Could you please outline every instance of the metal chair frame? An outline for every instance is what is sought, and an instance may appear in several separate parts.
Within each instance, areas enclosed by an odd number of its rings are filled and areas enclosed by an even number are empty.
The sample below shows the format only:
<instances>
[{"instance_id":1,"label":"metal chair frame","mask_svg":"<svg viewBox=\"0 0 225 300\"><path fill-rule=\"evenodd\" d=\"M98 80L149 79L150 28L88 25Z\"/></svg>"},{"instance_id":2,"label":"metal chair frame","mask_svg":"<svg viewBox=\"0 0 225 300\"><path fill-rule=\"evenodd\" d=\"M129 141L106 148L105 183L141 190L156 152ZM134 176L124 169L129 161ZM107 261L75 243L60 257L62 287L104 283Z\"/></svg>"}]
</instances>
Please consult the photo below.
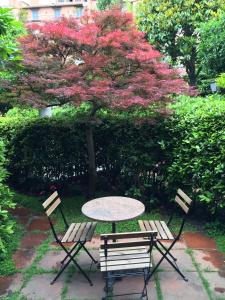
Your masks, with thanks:
<instances>
[{"instance_id":1,"label":"metal chair frame","mask_svg":"<svg viewBox=\"0 0 225 300\"><path fill-rule=\"evenodd\" d=\"M183 210L184 216L181 222L180 228L178 234L174 237L173 241L168 248L160 241L164 240L157 237L154 245L157 250L159 251L162 256L160 260L158 262L154 267L150 275L149 279L150 279L152 275L153 275L160 265L165 258L169 264L175 269L185 281L189 281L188 280L180 270L176 262L177 262L177 258L174 257L170 252L178 240L179 240L186 222L189 212L192 201L181 189L178 189L176 197L175 196L175 201L179 206ZM173 211L167 223L167 226L171 225L174 215L174 211ZM143 221L139 220L139 225L141 221L142 222ZM142 226L140 226L141 228L142 230Z\"/></svg>"},{"instance_id":2,"label":"metal chair frame","mask_svg":"<svg viewBox=\"0 0 225 300\"><path fill-rule=\"evenodd\" d=\"M124 277L139 276L143 276L144 280L144 286L141 292L130 293L118 294L112 296L115 297L133 295L141 295L141 298L145 297L148 300L147 285L149 281L150 277L151 263L151 256L157 233L156 231L146 232L133 232L127 233L107 234L103 234L100 238L105 242L99 248L104 250L105 266L105 275L104 277L106 281L105 291L107 296L101 299L105 300L112 297L111 293L113 285L116 279L119 279ZM129 250L130 247L135 247L137 246L144 246L149 249L144 251L149 254L149 262L148 267L141 268L132 268L132 265L129 269L125 270L113 271L108 271L109 266L108 265L108 253L109 249L123 250L126 249L125 251ZM127 238L125 239L142 238L148 238L148 240L141 240L125 242L114 242L110 244L107 242L116 240L116 241ZM100 267L102 270L101 263L101 258L100 261Z\"/></svg>"},{"instance_id":3,"label":"metal chair frame","mask_svg":"<svg viewBox=\"0 0 225 300\"><path fill-rule=\"evenodd\" d=\"M55 192L42 204L44 208L51 206L48 210L46 210L46 214L47 214L51 229L56 242L66 253L66 255L61 262L61 267L59 271L51 283L52 285L56 281L70 263L71 262L75 263L74 264L79 270L87 280L92 287L94 285L93 284L91 280L87 274L80 266L74 257L78 254L81 249L85 249L84 250L88 255L91 259L91 267L93 262L96 264L98 263L87 249L85 246L86 242L86 240L79 240L75 242L69 250L65 247L66 242L62 242L62 239L59 238L54 227L52 220L50 217L51 213L57 210L55 209L59 210L65 226L65 231L67 231L69 227L69 225L63 212L63 210L61 206L62 204L57 192ZM52 207L54 208L53 209L50 213L49 215L48 211ZM54 200L51 200L51 199L55 199L57 196L57 200L53 203ZM59 203L56 205L55 204L58 199L59 199ZM50 204L46 204L50 199ZM54 207L54 205L57 207Z\"/></svg>"}]
</instances>

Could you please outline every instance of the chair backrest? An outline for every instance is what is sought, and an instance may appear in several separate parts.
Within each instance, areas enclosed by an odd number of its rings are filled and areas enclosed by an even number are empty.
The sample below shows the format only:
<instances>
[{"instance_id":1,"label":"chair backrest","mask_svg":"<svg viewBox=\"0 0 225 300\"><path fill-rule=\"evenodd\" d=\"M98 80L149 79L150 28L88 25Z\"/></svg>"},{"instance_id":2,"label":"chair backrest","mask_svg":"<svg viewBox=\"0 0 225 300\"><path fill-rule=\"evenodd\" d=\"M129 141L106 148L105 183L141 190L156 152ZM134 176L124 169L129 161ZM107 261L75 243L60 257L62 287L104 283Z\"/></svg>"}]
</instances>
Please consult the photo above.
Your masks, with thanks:
<instances>
[{"instance_id":1,"label":"chair backrest","mask_svg":"<svg viewBox=\"0 0 225 300\"><path fill-rule=\"evenodd\" d=\"M187 216L189 213L192 202L192 199L189 197L179 188L175 197L175 202L177 203L184 213L184 216L182 221L181 224L178 234L176 238L179 239L180 235L181 236L186 220ZM173 212L167 224L168 225L171 223L173 216Z\"/></svg>"},{"instance_id":2,"label":"chair backrest","mask_svg":"<svg viewBox=\"0 0 225 300\"><path fill-rule=\"evenodd\" d=\"M190 207L192 203L192 199L187 196L181 189L178 189L177 192L177 194L175 198L175 201L186 214L188 214L190 209Z\"/></svg>"},{"instance_id":3,"label":"chair backrest","mask_svg":"<svg viewBox=\"0 0 225 300\"><path fill-rule=\"evenodd\" d=\"M142 246L149 247L148 252L151 252L157 235L157 231L144 231L146 232L140 231L142 232L134 232L122 233L102 234L100 237L101 240L104 240L104 244L103 244L99 247L104 250L105 257L107 257L108 251L108 249L122 248L137 247ZM119 241L117 242L113 242L114 240ZM132 239L137 239L138 237L138 240L134 240ZM120 241L123 240L126 239L126 241ZM112 243L107 242L112 241ZM144 238L148 238L149 239L144 239Z\"/></svg>"},{"instance_id":4,"label":"chair backrest","mask_svg":"<svg viewBox=\"0 0 225 300\"><path fill-rule=\"evenodd\" d=\"M65 229L68 229L69 226L67 221L65 217L62 209L60 203L61 205L61 200L59 196L57 191L55 191L49 198L42 203L43 208L45 209L45 212L48 217L50 224L51 228L56 239L57 242L59 240L56 232L53 225L53 222L52 222L50 217L53 212L55 212L56 209L59 208L61 215L65 225Z\"/></svg>"},{"instance_id":5,"label":"chair backrest","mask_svg":"<svg viewBox=\"0 0 225 300\"><path fill-rule=\"evenodd\" d=\"M61 203L61 199L60 199L57 191L55 191L49 198L42 203L43 208L44 207L46 215L49 217L50 217L50 216L60 204Z\"/></svg>"}]
</instances>

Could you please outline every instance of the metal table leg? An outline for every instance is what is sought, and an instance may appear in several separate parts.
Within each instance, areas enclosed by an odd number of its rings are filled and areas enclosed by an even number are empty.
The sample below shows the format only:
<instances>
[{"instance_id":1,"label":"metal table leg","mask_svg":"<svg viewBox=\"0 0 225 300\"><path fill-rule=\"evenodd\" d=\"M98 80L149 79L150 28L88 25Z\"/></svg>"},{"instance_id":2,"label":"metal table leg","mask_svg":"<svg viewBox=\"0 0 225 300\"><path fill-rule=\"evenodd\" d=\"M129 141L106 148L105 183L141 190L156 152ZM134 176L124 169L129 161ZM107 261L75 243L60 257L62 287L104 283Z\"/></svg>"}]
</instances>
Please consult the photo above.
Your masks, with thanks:
<instances>
[{"instance_id":1,"label":"metal table leg","mask_svg":"<svg viewBox=\"0 0 225 300\"><path fill-rule=\"evenodd\" d=\"M112 233L116 233L116 223L114 222L112 222ZM116 242L116 240L113 240L113 242Z\"/></svg>"}]
</instances>

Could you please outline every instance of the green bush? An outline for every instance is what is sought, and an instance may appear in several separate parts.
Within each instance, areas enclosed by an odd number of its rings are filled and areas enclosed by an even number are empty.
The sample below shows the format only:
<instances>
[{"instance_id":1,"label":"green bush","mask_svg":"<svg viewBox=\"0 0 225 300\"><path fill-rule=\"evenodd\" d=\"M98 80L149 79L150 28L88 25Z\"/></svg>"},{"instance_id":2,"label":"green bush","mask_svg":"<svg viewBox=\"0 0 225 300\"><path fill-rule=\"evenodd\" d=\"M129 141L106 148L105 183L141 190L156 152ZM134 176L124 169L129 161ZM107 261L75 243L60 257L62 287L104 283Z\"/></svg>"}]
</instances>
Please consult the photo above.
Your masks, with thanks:
<instances>
[{"instance_id":1,"label":"green bush","mask_svg":"<svg viewBox=\"0 0 225 300\"><path fill-rule=\"evenodd\" d=\"M225 183L224 179L225 171L225 120L224 116L225 112L225 99L218 96L211 96L207 98L197 98L181 97L172 107L176 112L168 124L172 133L173 138L169 146L170 150L172 144L172 161L168 171L168 183L170 187L176 188L183 185L188 192L194 194L196 199L202 203L214 213L225 207Z\"/></svg>"},{"instance_id":2,"label":"green bush","mask_svg":"<svg viewBox=\"0 0 225 300\"><path fill-rule=\"evenodd\" d=\"M199 63L202 69L206 74L212 78L216 76L225 71L225 46L224 42L225 38L225 14L217 18L210 20L202 25L199 31L200 35L200 43L198 47L198 57Z\"/></svg>"},{"instance_id":3,"label":"green bush","mask_svg":"<svg viewBox=\"0 0 225 300\"><path fill-rule=\"evenodd\" d=\"M9 189L4 183L8 175L4 167L5 161L5 159L4 146L2 141L0 141L0 259L4 258L4 257L7 253L7 249L9 240L9 236L13 234L15 223L11 218L9 214L8 209L14 207L14 204L12 200L12 194Z\"/></svg>"},{"instance_id":4,"label":"green bush","mask_svg":"<svg viewBox=\"0 0 225 300\"><path fill-rule=\"evenodd\" d=\"M152 111L143 109L130 110L115 113L105 110L100 111L95 126L95 134L96 162L98 174L98 189L108 194L118 194L136 197L143 200L149 206L156 205L174 197L175 191L178 187L182 188L202 205L212 212L224 210L225 202L223 197L225 189L224 181L225 167L225 121L224 117L225 107L225 99L218 96L212 96L205 98L180 97L171 107L174 111L172 115L165 118L153 115ZM33 112L26 115L14 112L13 117L9 117L10 113L0 119L0 133L5 139L9 161L8 168L11 174L9 180L13 186L26 192L33 192L38 193L49 190L53 185L65 190L81 188L87 186L88 170L84 116L87 107L85 105L78 109L69 106L54 110L52 118L40 118Z\"/></svg>"},{"instance_id":5,"label":"green bush","mask_svg":"<svg viewBox=\"0 0 225 300\"><path fill-rule=\"evenodd\" d=\"M62 186L66 189L67 184L74 185L86 184L88 175L88 168L85 129L84 117L86 108L84 104L81 110L68 107L55 110L52 118L39 118L32 116L25 118L19 114L8 117L12 114L10 110L5 117L0 119L0 134L5 137L9 159L10 183L15 187L25 191L40 192L47 189L52 185ZM132 112L120 112L113 114L105 110L100 112L99 120L95 128L95 137L96 159L99 188L130 195L140 194L144 198L149 198L149 193L158 194L159 190L163 190L161 186L166 160L160 142L164 134L162 118L157 117L149 124L148 116L153 115L151 111L140 110ZM147 121L139 122L140 117L144 117Z\"/></svg>"},{"instance_id":6,"label":"green bush","mask_svg":"<svg viewBox=\"0 0 225 300\"><path fill-rule=\"evenodd\" d=\"M216 83L217 85L220 89L221 93L223 93L224 95L225 91L225 73L220 74L216 79Z\"/></svg>"}]
</instances>

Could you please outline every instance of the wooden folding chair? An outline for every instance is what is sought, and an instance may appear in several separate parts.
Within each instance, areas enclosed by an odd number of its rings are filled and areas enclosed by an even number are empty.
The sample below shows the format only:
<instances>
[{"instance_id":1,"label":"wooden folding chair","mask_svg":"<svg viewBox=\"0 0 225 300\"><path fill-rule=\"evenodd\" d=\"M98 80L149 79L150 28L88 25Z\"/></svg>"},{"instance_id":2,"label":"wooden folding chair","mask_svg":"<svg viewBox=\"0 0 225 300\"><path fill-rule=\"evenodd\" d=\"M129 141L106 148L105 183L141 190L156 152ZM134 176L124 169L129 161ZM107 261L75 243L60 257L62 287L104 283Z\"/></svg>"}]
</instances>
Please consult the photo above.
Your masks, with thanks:
<instances>
[{"instance_id":1,"label":"wooden folding chair","mask_svg":"<svg viewBox=\"0 0 225 300\"><path fill-rule=\"evenodd\" d=\"M91 241L93 236L97 223L95 222L73 223L69 225L63 212L61 205L61 200L58 194L56 190L46 201L42 204L44 208L50 224L54 237L56 241L61 247L65 251L66 255L61 262L61 267L58 273L51 283L52 285L63 272L69 264L72 261L77 268L81 272L91 285L93 285L92 282L84 270L83 270L75 259L75 257L79 252L82 249L88 254L92 261L96 264L98 263L93 257L90 253L85 246L86 241ZM61 239L57 234L52 221L50 217L54 211L59 210L65 226L65 233ZM66 243L73 243L70 249L67 250Z\"/></svg>"},{"instance_id":2,"label":"wooden folding chair","mask_svg":"<svg viewBox=\"0 0 225 300\"><path fill-rule=\"evenodd\" d=\"M181 208L184 215L182 220L178 234L174 235L168 226L170 226L172 222L174 214L174 210L166 224L165 221L151 220L138 220L141 231L157 230L158 232L157 237L157 241L154 246L163 255L159 261L155 266L150 276L151 277L165 258L169 264L170 263L173 268L180 274L185 281L187 281L186 277L182 273L178 267L176 262L177 260L170 252L174 245L179 240L181 235L188 215L190 210L190 206L193 201L180 189L178 189L177 194L175 198L175 201L179 206ZM162 242L165 241L170 241L171 243L168 249Z\"/></svg>"},{"instance_id":3,"label":"wooden folding chair","mask_svg":"<svg viewBox=\"0 0 225 300\"><path fill-rule=\"evenodd\" d=\"M141 294L141 297L146 297L148 300L147 287L148 281L150 277L150 270L152 266L151 259L151 255L154 243L156 239L157 231L150 231L146 232L117 233L113 234L105 234L101 235L101 239L104 243L100 247L100 267L101 271L105 273L106 285L105 287L106 297L102 299L107 299L112 297L111 292L113 284L115 279L127 276L143 276L144 280L144 284L143 288L141 292L137 292L130 294L121 294L113 295L113 297L122 296ZM114 239L118 242L113 242ZM127 241L120 241L125 239ZM149 238L144 240L143 238Z\"/></svg>"}]
</instances>

